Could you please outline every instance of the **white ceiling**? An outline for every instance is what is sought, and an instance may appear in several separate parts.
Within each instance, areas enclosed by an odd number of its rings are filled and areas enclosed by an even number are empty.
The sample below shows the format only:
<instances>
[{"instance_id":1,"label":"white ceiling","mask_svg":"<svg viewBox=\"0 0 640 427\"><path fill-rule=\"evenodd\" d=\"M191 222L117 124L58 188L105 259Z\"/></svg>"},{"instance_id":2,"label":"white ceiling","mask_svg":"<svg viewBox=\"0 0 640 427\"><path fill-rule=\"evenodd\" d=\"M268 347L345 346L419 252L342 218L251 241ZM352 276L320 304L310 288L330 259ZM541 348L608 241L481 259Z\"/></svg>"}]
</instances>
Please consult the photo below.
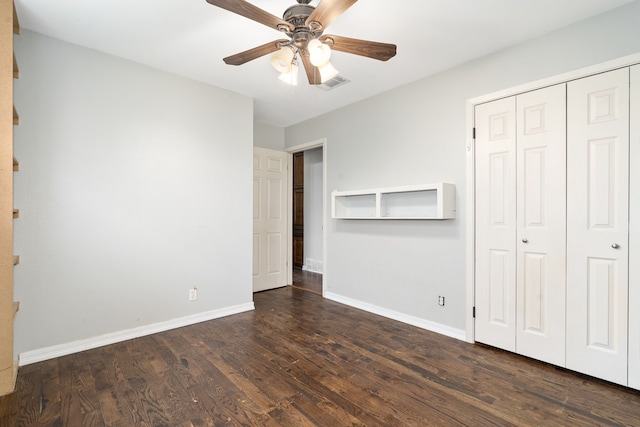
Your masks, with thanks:
<instances>
[{"instance_id":1,"label":"white ceiling","mask_svg":"<svg viewBox=\"0 0 640 427\"><path fill-rule=\"evenodd\" d=\"M334 51L331 62L350 83L328 92L308 85L304 71L299 69L299 86L293 87L280 83L267 55L240 66L223 64L222 58L280 38L282 34L263 25L208 4L205 0L15 0L21 27L55 38L101 51L243 94L254 98L255 120L285 127L444 70L632 1L622 0L359 0L330 26L324 33L397 44L397 56L386 62ZM250 0L253 4L279 17L296 0Z\"/></svg>"}]
</instances>

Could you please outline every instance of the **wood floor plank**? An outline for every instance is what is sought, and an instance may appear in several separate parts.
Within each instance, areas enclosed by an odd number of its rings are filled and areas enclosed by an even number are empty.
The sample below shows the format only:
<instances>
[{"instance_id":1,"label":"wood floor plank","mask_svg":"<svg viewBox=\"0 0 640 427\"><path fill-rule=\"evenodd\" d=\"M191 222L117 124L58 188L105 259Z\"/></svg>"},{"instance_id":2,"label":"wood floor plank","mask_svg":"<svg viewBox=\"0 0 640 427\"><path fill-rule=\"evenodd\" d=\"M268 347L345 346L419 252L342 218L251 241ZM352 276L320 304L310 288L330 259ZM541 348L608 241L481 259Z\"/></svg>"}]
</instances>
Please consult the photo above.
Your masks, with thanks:
<instances>
[{"instance_id":1,"label":"wood floor plank","mask_svg":"<svg viewBox=\"0 0 640 427\"><path fill-rule=\"evenodd\" d=\"M315 294L290 287L254 294L256 310L21 367L15 393L0 398L0 427L70 426L143 427L260 426L549 426L640 426L640 392L482 345L470 344L329 301Z\"/></svg>"},{"instance_id":2,"label":"wood floor plank","mask_svg":"<svg viewBox=\"0 0 640 427\"><path fill-rule=\"evenodd\" d=\"M56 360L48 360L43 363L40 379L40 412L39 423L42 425L54 425L60 423L61 405L60 386L58 364Z\"/></svg>"},{"instance_id":3,"label":"wood floor plank","mask_svg":"<svg viewBox=\"0 0 640 427\"><path fill-rule=\"evenodd\" d=\"M17 397L14 402L16 409L15 413L17 418L4 420L7 426L13 427L14 425L29 426L36 426L40 417L41 403L39 397L40 383L42 375L42 363L24 368L20 368L18 377L16 383L16 390L13 394ZM1 398L4 400L6 396Z\"/></svg>"}]
</instances>

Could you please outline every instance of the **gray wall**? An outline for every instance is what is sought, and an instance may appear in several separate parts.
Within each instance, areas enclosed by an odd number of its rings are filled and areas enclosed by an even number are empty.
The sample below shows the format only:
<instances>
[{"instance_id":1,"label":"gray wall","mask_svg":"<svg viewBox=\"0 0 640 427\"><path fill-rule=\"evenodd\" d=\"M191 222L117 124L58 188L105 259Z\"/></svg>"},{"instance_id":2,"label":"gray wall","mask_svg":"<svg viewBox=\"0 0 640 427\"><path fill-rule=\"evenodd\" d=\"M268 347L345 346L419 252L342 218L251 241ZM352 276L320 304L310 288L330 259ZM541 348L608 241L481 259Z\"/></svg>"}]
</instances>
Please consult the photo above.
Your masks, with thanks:
<instances>
[{"instance_id":1,"label":"gray wall","mask_svg":"<svg viewBox=\"0 0 640 427\"><path fill-rule=\"evenodd\" d=\"M453 182L457 189L457 219L450 221L363 221L329 220L327 234L327 256L324 279L326 291L392 311L463 330L467 313L465 309L465 218L468 213L465 163L466 99L634 53L640 52L640 1L620 8L551 33L526 43L491 55L286 129L286 147L323 138L327 138L327 190L350 190L438 182ZM438 307L437 295L446 296L446 307Z\"/></svg>"},{"instance_id":2,"label":"gray wall","mask_svg":"<svg viewBox=\"0 0 640 427\"><path fill-rule=\"evenodd\" d=\"M252 144L257 147L281 151L284 150L285 134L285 129L281 127L267 124L258 121L254 122L253 135L254 139Z\"/></svg>"},{"instance_id":3,"label":"gray wall","mask_svg":"<svg viewBox=\"0 0 640 427\"><path fill-rule=\"evenodd\" d=\"M253 112L252 99L33 33L25 30L15 41L21 75L15 84L15 103L22 121L15 131L15 151L21 167L15 176L15 206L20 209L20 218L15 221L15 250L22 262L15 270L15 296L22 304L15 323L15 349L20 353L252 302L251 265L252 142ZM199 299L189 303L188 289L198 286Z\"/></svg>"}]
</instances>

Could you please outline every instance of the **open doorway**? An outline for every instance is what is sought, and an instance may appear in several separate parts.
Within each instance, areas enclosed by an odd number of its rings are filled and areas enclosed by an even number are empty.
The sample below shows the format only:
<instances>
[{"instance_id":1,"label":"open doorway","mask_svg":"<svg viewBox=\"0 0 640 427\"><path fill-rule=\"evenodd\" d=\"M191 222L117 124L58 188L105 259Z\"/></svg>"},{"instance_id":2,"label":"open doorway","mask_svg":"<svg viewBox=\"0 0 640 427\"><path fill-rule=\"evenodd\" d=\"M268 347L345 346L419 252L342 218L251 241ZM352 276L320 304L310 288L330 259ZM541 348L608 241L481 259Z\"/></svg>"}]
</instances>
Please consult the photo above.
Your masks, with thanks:
<instances>
[{"instance_id":1,"label":"open doorway","mask_svg":"<svg viewBox=\"0 0 640 427\"><path fill-rule=\"evenodd\" d=\"M292 147L289 151L292 155L290 189L290 228L291 232L290 261L290 278L289 282L292 286L313 292L322 295L325 252L325 189L326 149L324 141Z\"/></svg>"}]
</instances>

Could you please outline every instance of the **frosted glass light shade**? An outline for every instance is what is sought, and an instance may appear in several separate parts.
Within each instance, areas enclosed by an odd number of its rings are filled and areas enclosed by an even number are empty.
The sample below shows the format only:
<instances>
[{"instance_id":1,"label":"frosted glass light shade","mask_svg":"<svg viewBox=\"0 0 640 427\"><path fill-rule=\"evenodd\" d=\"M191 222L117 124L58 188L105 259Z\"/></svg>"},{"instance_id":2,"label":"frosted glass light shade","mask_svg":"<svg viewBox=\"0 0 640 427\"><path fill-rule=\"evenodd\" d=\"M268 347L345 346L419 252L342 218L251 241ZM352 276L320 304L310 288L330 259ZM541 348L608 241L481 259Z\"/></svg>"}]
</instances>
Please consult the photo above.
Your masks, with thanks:
<instances>
[{"instance_id":1,"label":"frosted glass light shade","mask_svg":"<svg viewBox=\"0 0 640 427\"><path fill-rule=\"evenodd\" d=\"M319 69L321 79L321 83L323 83L338 75L338 70L335 69L330 62L326 62L325 64L317 68Z\"/></svg>"},{"instance_id":2,"label":"frosted glass light shade","mask_svg":"<svg viewBox=\"0 0 640 427\"><path fill-rule=\"evenodd\" d=\"M310 57L310 61L314 66L318 67L322 66L328 62L330 58L331 54L331 50L329 46L321 42L317 39L312 39L308 44L307 49L309 53Z\"/></svg>"},{"instance_id":3,"label":"frosted glass light shade","mask_svg":"<svg viewBox=\"0 0 640 427\"><path fill-rule=\"evenodd\" d=\"M281 73L285 74L290 72L291 70L294 53L289 47L284 46L275 52L271 55L271 63L274 68Z\"/></svg>"},{"instance_id":4,"label":"frosted glass light shade","mask_svg":"<svg viewBox=\"0 0 640 427\"><path fill-rule=\"evenodd\" d=\"M298 67L295 63L291 64L290 62L290 68L289 72L285 73L282 73L279 77L280 80L284 82L293 86L297 86L297 81Z\"/></svg>"}]
</instances>

